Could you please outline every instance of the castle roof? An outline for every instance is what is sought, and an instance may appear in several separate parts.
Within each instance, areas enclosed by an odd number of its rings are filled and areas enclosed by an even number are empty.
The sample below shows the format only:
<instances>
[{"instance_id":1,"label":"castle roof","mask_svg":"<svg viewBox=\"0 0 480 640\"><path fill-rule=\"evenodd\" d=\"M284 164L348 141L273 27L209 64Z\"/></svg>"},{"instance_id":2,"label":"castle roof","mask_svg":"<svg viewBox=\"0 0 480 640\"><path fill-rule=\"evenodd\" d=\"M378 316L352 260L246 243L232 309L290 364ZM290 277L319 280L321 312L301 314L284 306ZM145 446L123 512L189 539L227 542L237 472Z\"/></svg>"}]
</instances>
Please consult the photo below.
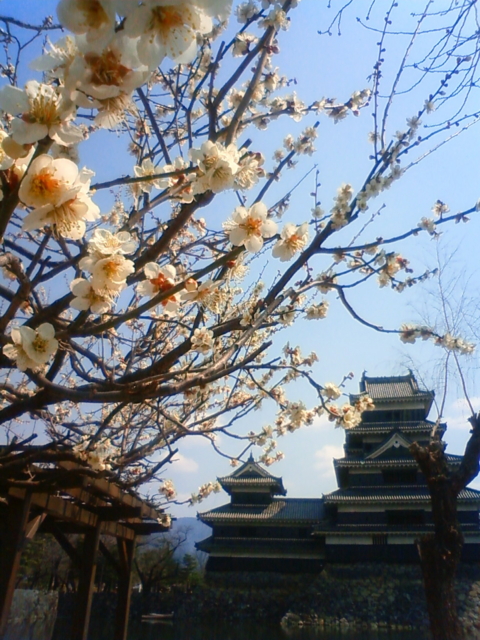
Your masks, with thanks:
<instances>
[{"instance_id":1,"label":"castle roof","mask_svg":"<svg viewBox=\"0 0 480 640\"><path fill-rule=\"evenodd\" d=\"M363 435L375 433L376 434L387 433L394 429L399 430L403 432L417 435L423 433L429 434L434 426L434 422L427 420L415 421L378 422L362 422L351 430L352 433ZM443 433L446 429L446 423L440 423L438 430L439 433Z\"/></svg>"},{"instance_id":2,"label":"castle roof","mask_svg":"<svg viewBox=\"0 0 480 640\"><path fill-rule=\"evenodd\" d=\"M429 410L434 397L433 392L420 389L414 375L410 372L408 375L400 376L378 377L370 377L363 374L360 384L360 395L367 394L371 397L374 403L399 402L403 402L415 400L421 400L428 405ZM359 395L353 395L354 400Z\"/></svg>"},{"instance_id":3,"label":"castle roof","mask_svg":"<svg viewBox=\"0 0 480 640\"><path fill-rule=\"evenodd\" d=\"M224 522L230 524L234 521L244 524L265 523L279 524L284 523L290 524L294 522L308 524L320 522L323 516L323 499L294 499L274 498L269 505L251 505L227 504L197 515L202 522L218 524Z\"/></svg>"},{"instance_id":4,"label":"castle roof","mask_svg":"<svg viewBox=\"0 0 480 640\"><path fill-rule=\"evenodd\" d=\"M282 478L274 476L254 460L251 454L249 459L241 466L230 475L218 478L219 482L226 492L230 494L234 491L264 490L274 495L286 495L286 491L283 485Z\"/></svg>"},{"instance_id":5,"label":"castle roof","mask_svg":"<svg viewBox=\"0 0 480 640\"><path fill-rule=\"evenodd\" d=\"M350 489L339 489L328 494L324 495L325 504L379 504L422 503L430 503L431 499L428 489L423 485L412 485L377 486L357 487ZM480 505L480 491L471 488L467 488L459 492L458 499L458 503L473 502Z\"/></svg>"},{"instance_id":6,"label":"castle roof","mask_svg":"<svg viewBox=\"0 0 480 640\"><path fill-rule=\"evenodd\" d=\"M418 465L414 458L411 456L406 456L386 458L381 457L366 459L362 457L353 457L347 456L340 459L333 459L334 467L358 468L387 467L396 467L403 468L407 467L414 468L418 468ZM447 463L456 466L460 465L462 458L462 456L451 454L446 454Z\"/></svg>"}]
</instances>

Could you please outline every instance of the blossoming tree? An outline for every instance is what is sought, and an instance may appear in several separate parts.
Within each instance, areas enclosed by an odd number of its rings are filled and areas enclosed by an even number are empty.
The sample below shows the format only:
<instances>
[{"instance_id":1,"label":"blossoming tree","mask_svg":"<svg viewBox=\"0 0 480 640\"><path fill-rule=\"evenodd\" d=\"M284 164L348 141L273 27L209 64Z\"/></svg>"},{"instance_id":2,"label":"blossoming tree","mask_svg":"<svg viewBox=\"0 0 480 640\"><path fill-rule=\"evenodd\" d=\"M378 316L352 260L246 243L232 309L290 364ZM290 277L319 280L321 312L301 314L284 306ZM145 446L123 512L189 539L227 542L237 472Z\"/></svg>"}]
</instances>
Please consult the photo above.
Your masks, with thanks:
<instances>
[{"instance_id":1,"label":"blossoming tree","mask_svg":"<svg viewBox=\"0 0 480 640\"><path fill-rule=\"evenodd\" d=\"M438 147L476 123L478 114L468 112L467 99L455 114L448 113L424 138L419 133L421 119L435 109L449 111L448 97L468 93L468 73L475 65L464 50L469 15L465 3L449 14L448 46L431 56L439 70L432 90L430 70L423 69L415 86L418 95L427 76L430 86L401 131L391 130L390 111L407 61L404 57L389 95L380 94L384 46L394 2L387 12L369 88L355 88L345 102L323 97L305 104L274 65L284 31L302 8L296 0L249 0L233 7L231 0L59 0L56 15L67 34L58 39L49 38L42 55L29 62L37 77L20 84L19 73L30 43L46 32L55 35L60 27L47 18L39 27L11 17L0 17L7 58L0 101L3 124L0 147L2 268L0 321L2 370L0 419L9 445L0 452L0 474L29 466L32 448L26 449L43 424L36 462L71 461L91 475L106 475L132 488L158 476L175 455L177 441L190 435L214 440L216 432L228 433L239 420L265 402L274 402L278 413L274 427L233 435L239 442L239 456L253 443L265 447L262 459L267 465L280 458L275 438L296 429L324 413L340 427L353 428L372 401L366 396L355 406L339 402L343 382L316 381L311 369L317 357L281 343L281 330L302 316L314 322L328 318L329 299L337 298L354 318L378 331L387 331L365 319L349 300L348 290L373 280L400 292L431 275L414 274L396 247L407 238L428 239L479 209L474 201L469 209L452 214L440 200L433 207L434 217L422 216L416 225L396 234L369 237L369 225L382 208L374 200ZM289 191L278 198L278 180L302 158L314 154L319 117L337 122L364 112L374 114L370 165L361 185L340 184L328 207L321 207L315 186L311 211L289 221ZM87 139L109 135L121 139L131 158L129 174L96 183L94 172L109 159L99 142L97 167L82 167L79 158ZM425 326L391 327L405 343L426 338L455 353L469 354L474 346L450 333L442 335ZM285 136L269 163L261 152L272 141L268 129L281 118L306 122L301 134ZM288 399L288 383L300 380L314 388L319 401L311 408ZM410 36L411 48L430 18L427 4ZM165 480L161 489L166 500L174 498L173 484ZM221 35L228 20L238 23L238 31ZM206 495L216 487L208 483L193 500ZM114 201L104 210L103 192Z\"/></svg>"}]
</instances>

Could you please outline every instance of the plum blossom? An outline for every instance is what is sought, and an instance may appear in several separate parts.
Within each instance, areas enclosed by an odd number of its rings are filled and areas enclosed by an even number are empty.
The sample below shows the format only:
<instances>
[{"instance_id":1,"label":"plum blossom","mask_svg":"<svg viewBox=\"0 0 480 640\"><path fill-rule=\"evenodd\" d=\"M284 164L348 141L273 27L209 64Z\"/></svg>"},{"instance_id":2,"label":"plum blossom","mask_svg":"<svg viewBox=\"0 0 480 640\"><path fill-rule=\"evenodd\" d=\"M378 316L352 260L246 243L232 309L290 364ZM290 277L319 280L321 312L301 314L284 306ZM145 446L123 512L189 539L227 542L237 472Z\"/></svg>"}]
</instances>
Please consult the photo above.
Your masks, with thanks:
<instances>
[{"instance_id":1,"label":"plum blossom","mask_svg":"<svg viewBox=\"0 0 480 640\"><path fill-rule=\"evenodd\" d=\"M325 294L334 289L337 283L337 278L335 274L331 272L324 272L317 275L316 280L320 282L317 286L320 292Z\"/></svg>"},{"instance_id":2,"label":"plum blossom","mask_svg":"<svg viewBox=\"0 0 480 640\"><path fill-rule=\"evenodd\" d=\"M355 403L355 409L361 413L365 411L369 411L374 409L375 407L374 403L371 397L365 394L358 397Z\"/></svg>"},{"instance_id":3,"label":"plum blossom","mask_svg":"<svg viewBox=\"0 0 480 640\"><path fill-rule=\"evenodd\" d=\"M256 45L258 41L258 38L252 34L247 33L238 33L235 38L232 51L233 56L237 57L247 55L252 47Z\"/></svg>"},{"instance_id":4,"label":"plum blossom","mask_svg":"<svg viewBox=\"0 0 480 640\"><path fill-rule=\"evenodd\" d=\"M10 168L14 164L14 160L7 152L3 145L3 141L8 138L7 132L0 128L0 170L6 170Z\"/></svg>"},{"instance_id":5,"label":"plum blossom","mask_svg":"<svg viewBox=\"0 0 480 640\"><path fill-rule=\"evenodd\" d=\"M309 320L320 319L324 319L327 315L329 304L326 300L317 305L313 305L306 309L306 319Z\"/></svg>"},{"instance_id":6,"label":"plum blossom","mask_svg":"<svg viewBox=\"0 0 480 640\"><path fill-rule=\"evenodd\" d=\"M351 405L347 403L341 409L342 413L340 418L337 422L337 426L341 426L346 429L350 429L356 427L361 421L361 412Z\"/></svg>"},{"instance_id":7,"label":"plum blossom","mask_svg":"<svg viewBox=\"0 0 480 640\"><path fill-rule=\"evenodd\" d=\"M49 49L43 54L30 63L30 67L35 70L45 73L49 78L56 79L63 79L75 57L80 54L75 39L71 36L67 36L54 43L48 42Z\"/></svg>"},{"instance_id":8,"label":"plum blossom","mask_svg":"<svg viewBox=\"0 0 480 640\"><path fill-rule=\"evenodd\" d=\"M264 238L271 238L277 231L277 224L273 221L267 218L268 214L268 209L262 202L258 202L248 209L244 207L237 207L234 211L231 219L223 223L224 230L228 236L231 243L236 246L244 246L247 251L254 253L262 249L264 242Z\"/></svg>"},{"instance_id":9,"label":"plum blossom","mask_svg":"<svg viewBox=\"0 0 480 640\"><path fill-rule=\"evenodd\" d=\"M96 292L101 292L108 291L117 294L123 290L126 286L126 279L130 274L134 273L135 269L133 261L127 259L121 254L118 253L96 261L91 270L92 276L92 286ZM82 261L80 261L80 266L85 269L85 266L82 267Z\"/></svg>"},{"instance_id":10,"label":"plum blossom","mask_svg":"<svg viewBox=\"0 0 480 640\"><path fill-rule=\"evenodd\" d=\"M93 221L99 218L99 209L86 195L79 193L75 197L64 202L58 205L46 205L31 212L24 220L22 227L26 231L41 228L47 225L51 226L59 236L76 240L81 238L85 235L86 227L85 220L89 221Z\"/></svg>"},{"instance_id":11,"label":"plum blossom","mask_svg":"<svg viewBox=\"0 0 480 640\"><path fill-rule=\"evenodd\" d=\"M108 39L113 33L115 25L115 10L113 0L60 0L57 6L57 15L61 24L74 34L85 34L87 41L89 42Z\"/></svg>"},{"instance_id":12,"label":"plum blossom","mask_svg":"<svg viewBox=\"0 0 480 640\"><path fill-rule=\"evenodd\" d=\"M212 350L214 342L213 332L205 327L195 329L195 330L191 339L192 349L193 350L203 354L206 354Z\"/></svg>"},{"instance_id":13,"label":"plum blossom","mask_svg":"<svg viewBox=\"0 0 480 640\"><path fill-rule=\"evenodd\" d=\"M234 177L234 188L245 190L251 189L258 181L260 177L265 176L265 172L261 165L264 163L264 157L259 153L252 154L249 154L239 160L238 169Z\"/></svg>"},{"instance_id":14,"label":"plum blossom","mask_svg":"<svg viewBox=\"0 0 480 640\"><path fill-rule=\"evenodd\" d=\"M167 479L166 481L165 479L159 489L159 492L164 495L167 499L167 500L171 500L175 498L176 494L176 490L174 486L174 484L172 480Z\"/></svg>"},{"instance_id":15,"label":"plum blossom","mask_svg":"<svg viewBox=\"0 0 480 640\"><path fill-rule=\"evenodd\" d=\"M429 218L423 217L422 218L420 222L417 226L421 229L426 230L430 235L435 236L436 234L436 226L434 220Z\"/></svg>"},{"instance_id":16,"label":"plum blossom","mask_svg":"<svg viewBox=\"0 0 480 640\"><path fill-rule=\"evenodd\" d=\"M75 297L70 303L71 307L80 311L86 311L90 309L93 313L100 314L107 313L111 308L113 304L113 293L107 289L102 292L95 290L90 282L83 278L76 278L70 284L70 288Z\"/></svg>"},{"instance_id":17,"label":"plum blossom","mask_svg":"<svg viewBox=\"0 0 480 640\"><path fill-rule=\"evenodd\" d=\"M311 416L303 402L299 401L300 402L293 402L289 403L283 414L284 419L288 422L287 429L290 433L301 427L302 425L307 424L311 421Z\"/></svg>"},{"instance_id":18,"label":"plum blossom","mask_svg":"<svg viewBox=\"0 0 480 640\"><path fill-rule=\"evenodd\" d=\"M136 243L128 232L121 232L114 234L104 229L96 229L87 246L88 254L79 261L79 267L93 275L91 281L83 281L88 284L81 283L82 277L71 283L76 287L72 291L76 297L71 306L80 310L85 310L89 308L95 313L105 313L111 305L114 299L126 286L126 278L135 271L135 267L133 261L126 259L124 255L133 252L136 247Z\"/></svg>"},{"instance_id":19,"label":"plum blossom","mask_svg":"<svg viewBox=\"0 0 480 640\"><path fill-rule=\"evenodd\" d=\"M87 195L93 173L85 168L79 171L77 165L68 159L62 158L55 159L50 156L42 154L31 163L27 173L21 183L19 191L19 197L23 203L34 208L25 218L23 222L23 229L28 231L41 228L47 225L52 226L60 236L75 239L83 238L86 228L85 221L93 221L99 218L99 208Z\"/></svg>"},{"instance_id":20,"label":"plum blossom","mask_svg":"<svg viewBox=\"0 0 480 640\"><path fill-rule=\"evenodd\" d=\"M146 177L154 175L160 173L159 169L155 166L150 158L147 158L142 161L141 165L135 165L134 170L135 177ZM161 189L161 182L157 179L150 180L138 183L139 188L146 193L150 193L153 186L157 189Z\"/></svg>"},{"instance_id":21,"label":"plum blossom","mask_svg":"<svg viewBox=\"0 0 480 640\"><path fill-rule=\"evenodd\" d=\"M378 282L380 287L384 287L391 283L394 277L399 271L403 269L407 272L411 271L408 267L408 261L399 254L394 252L388 253L382 251L375 257L375 264L381 264L381 269L378 276Z\"/></svg>"},{"instance_id":22,"label":"plum blossom","mask_svg":"<svg viewBox=\"0 0 480 640\"><path fill-rule=\"evenodd\" d=\"M217 302L218 295L218 289L221 284L221 281L215 281L211 279L208 279L199 285L193 280L187 281L186 286L185 285L186 291L182 293L181 297L183 302L191 302L210 309L212 305L216 307L215 302Z\"/></svg>"},{"instance_id":23,"label":"plum blossom","mask_svg":"<svg viewBox=\"0 0 480 640\"><path fill-rule=\"evenodd\" d=\"M26 83L24 90L8 85L4 86L0 91L0 109L12 115L20 114L20 117L15 117L11 123L11 136L18 144L32 144L48 136L59 144L68 145L79 142L84 139L84 131L79 127L74 125L70 122L75 116L75 106L61 95L53 86L39 83L33 80Z\"/></svg>"},{"instance_id":24,"label":"plum blossom","mask_svg":"<svg viewBox=\"0 0 480 640\"><path fill-rule=\"evenodd\" d=\"M125 110L134 110L131 98L132 92L148 80L150 73L140 62L136 53L136 42L119 32L102 51L91 50L85 45L85 51L79 52L69 66L65 73L65 91L69 96L71 101L81 107L99 110L94 122L101 127L113 127L123 119Z\"/></svg>"},{"instance_id":25,"label":"plum blossom","mask_svg":"<svg viewBox=\"0 0 480 640\"><path fill-rule=\"evenodd\" d=\"M8 344L3 347L3 353L9 358L16 361L16 365L22 372L28 369L35 370L46 364L50 358L58 350L58 342L55 338L55 328L49 323L43 323L35 329L24 325L18 328L12 329L11 336L14 345Z\"/></svg>"},{"instance_id":26,"label":"plum blossom","mask_svg":"<svg viewBox=\"0 0 480 640\"><path fill-rule=\"evenodd\" d=\"M436 337L435 342L436 346L441 346L450 351L455 351L463 355L470 355L474 352L476 347L474 343L470 343L466 341L460 337L455 337L450 334L451 333L447 333L443 336Z\"/></svg>"},{"instance_id":27,"label":"plum blossom","mask_svg":"<svg viewBox=\"0 0 480 640\"><path fill-rule=\"evenodd\" d=\"M133 261L125 259L124 254L116 253L106 256L92 253L79 261L79 265L81 269L92 274L92 279L91 283L94 290L103 294L107 292L111 295L117 295L126 287L126 278L135 271Z\"/></svg>"},{"instance_id":28,"label":"plum blossom","mask_svg":"<svg viewBox=\"0 0 480 640\"><path fill-rule=\"evenodd\" d=\"M196 193L202 193L209 190L215 194L234 187L235 177L239 170L239 153L237 147L233 144L225 147L219 143L209 141L205 141L199 149L193 148L189 151L189 156L193 163L199 167L200 173L194 184L194 189Z\"/></svg>"},{"instance_id":29,"label":"plum blossom","mask_svg":"<svg viewBox=\"0 0 480 640\"><path fill-rule=\"evenodd\" d=\"M151 70L155 69L160 64L164 57L168 57L175 63L189 63L194 59L197 53L197 34L205 35L211 32L213 28L212 16L220 14L225 17L232 0L188 0L152 0L134 8L129 14L125 23L125 33L132 38L138 38L137 50L140 61Z\"/></svg>"},{"instance_id":30,"label":"plum blossom","mask_svg":"<svg viewBox=\"0 0 480 640\"><path fill-rule=\"evenodd\" d=\"M99 257L104 257L117 253L125 255L132 253L136 249L137 243L132 238L131 234L127 232L119 232L114 234L105 229L96 229L93 234L88 244L88 252Z\"/></svg>"},{"instance_id":31,"label":"plum blossom","mask_svg":"<svg viewBox=\"0 0 480 640\"><path fill-rule=\"evenodd\" d=\"M336 400L337 399L341 396L341 390L333 383L326 383L323 388L323 392L328 399Z\"/></svg>"},{"instance_id":32,"label":"plum blossom","mask_svg":"<svg viewBox=\"0 0 480 640\"><path fill-rule=\"evenodd\" d=\"M54 159L46 154L42 154L33 160L26 175L22 181L19 191L19 198L25 205L38 208L47 205L57 205L75 196L82 187L74 186L78 177L78 167L73 162L66 159Z\"/></svg>"},{"instance_id":33,"label":"plum blossom","mask_svg":"<svg viewBox=\"0 0 480 640\"><path fill-rule=\"evenodd\" d=\"M153 297L160 293L164 293L175 287L176 273L176 269L171 265L160 267L157 263L150 262L145 265L144 272L147 278L137 286L137 293L141 296L146 296ZM174 294L161 301L165 313L169 314L177 312L179 301L179 294Z\"/></svg>"},{"instance_id":34,"label":"plum blossom","mask_svg":"<svg viewBox=\"0 0 480 640\"><path fill-rule=\"evenodd\" d=\"M98 443L92 448L89 442L89 438L85 435L80 442L74 446L74 450L79 456L83 460L88 463L90 467L96 471L103 471L111 468L110 460L112 453L112 448L109 442L105 441Z\"/></svg>"},{"instance_id":35,"label":"plum blossom","mask_svg":"<svg viewBox=\"0 0 480 640\"><path fill-rule=\"evenodd\" d=\"M189 166L180 155L174 160L173 164L169 164L156 168L157 174L178 172L177 175L163 178L161 177L157 178L153 184L159 189L171 189L170 197L181 202L188 203L192 202L194 197L194 191L193 187L196 176L192 173L181 173Z\"/></svg>"},{"instance_id":36,"label":"plum blossom","mask_svg":"<svg viewBox=\"0 0 480 640\"><path fill-rule=\"evenodd\" d=\"M200 502L207 497L212 493L219 493L221 490L221 486L219 482L209 482L202 485L199 489L197 494L192 494L189 502L193 505L194 504Z\"/></svg>"},{"instance_id":37,"label":"plum blossom","mask_svg":"<svg viewBox=\"0 0 480 640\"><path fill-rule=\"evenodd\" d=\"M308 223L304 223L298 227L291 223L287 223L280 233L280 238L274 246L272 252L273 257L278 258L282 261L286 261L291 260L296 253L304 249L308 241Z\"/></svg>"},{"instance_id":38,"label":"plum blossom","mask_svg":"<svg viewBox=\"0 0 480 640\"><path fill-rule=\"evenodd\" d=\"M259 24L262 28L273 27L277 30L281 29L286 30L289 28L289 20L286 14L281 7L274 7L269 13Z\"/></svg>"},{"instance_id":39,"label":"plum blossom","mask_svg":"<svg viewBox=\"0 0 480 640\"><path fill-rule=\"evenodd\" d=\"M330 422L335 422L337 427L342 427L346 429L351 429L361 423L361 412L355 407L347 403L340 408L335 405L329 405L326 407L328 411L328 418Z\"/></svg>"},{"instance_id":40,"label":"plum blossom","mask_svg":"<svg viewBox=\"0 0 480 640\"><path fill-rule=\"evenodd\" d=\"M260 12L260 8L254 0L249 0L246 2L244 2L237 7L236 11L237 19L240 24L244 24L248 22Z\"/></svg>"},{"instance_id":41,"label":"plum blossom","mask_svg":"<svg viewBox=\"0 0 480 640\"><path fill-rule=\"evenodd\" d=\"M441 218L444 214L449 212L450 210L449 206L441 200L437 200L434 204L432 208L432 212L437 216Z\"/></svg>"},{"instance_id":42,"label":"plum blossom","mask_svg":"<svg viewBox=\"0 0 480 640\"><path fill-rule=\"evenodd\" d=\"M347 215L350 208L350 202L353 195L353 187L349 184L343 184L338 188L334 206L331 211L332 214L331 219L331 224L334 229L338 229L344 226L348 223Z\"/></svg>"}]
</instances>

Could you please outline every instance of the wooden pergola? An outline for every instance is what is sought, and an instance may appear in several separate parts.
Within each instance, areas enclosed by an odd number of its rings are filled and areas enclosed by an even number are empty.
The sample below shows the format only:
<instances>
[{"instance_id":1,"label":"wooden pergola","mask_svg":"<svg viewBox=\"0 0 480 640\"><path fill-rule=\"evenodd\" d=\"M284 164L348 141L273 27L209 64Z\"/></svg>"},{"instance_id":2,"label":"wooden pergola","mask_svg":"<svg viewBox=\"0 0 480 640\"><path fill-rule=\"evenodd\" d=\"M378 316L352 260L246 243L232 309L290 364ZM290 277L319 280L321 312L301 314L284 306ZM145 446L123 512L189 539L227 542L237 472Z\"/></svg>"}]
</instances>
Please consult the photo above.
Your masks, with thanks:
<instances>
[{"instance_id":1,"label":"wooden pergola","mask_svg":"<svg viewBox=\"0 0 480 640\"><path fill-rule=\"evenodd\" d=\"M31 466L8 477L0 477L0 638L4 637L22 552L26 542L40 532L52 534L76 566L79 578L74 618L72 624L71 640L87 640L98 553L102 552L118 574L118 595L115 622L114 640L126 640L130 604L132 571L136 537L168 530L163 511L153 507L133 493L106 479L84 475L88 468L73 462L64 461L44 466ZM117 539L118 560L100 539L103 534ZM67 537L68 533L84 536L81 555Z\"/></svg>"}]
</instances>

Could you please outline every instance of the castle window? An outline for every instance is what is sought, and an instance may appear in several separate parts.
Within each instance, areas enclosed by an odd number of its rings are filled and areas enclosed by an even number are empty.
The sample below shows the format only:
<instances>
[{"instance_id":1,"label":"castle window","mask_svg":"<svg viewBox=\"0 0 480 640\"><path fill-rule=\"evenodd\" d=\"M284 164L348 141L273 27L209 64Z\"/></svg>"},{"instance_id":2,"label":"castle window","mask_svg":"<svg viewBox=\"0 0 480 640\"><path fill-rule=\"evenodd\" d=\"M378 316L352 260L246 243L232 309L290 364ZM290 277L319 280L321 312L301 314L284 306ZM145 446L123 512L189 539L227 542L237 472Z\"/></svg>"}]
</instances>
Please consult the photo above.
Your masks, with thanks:
<instances>
[{"instance_id":1,"label":"castle window","mask_svg":"<svg viewBox=\"0 0 480 640\"><path fill-rule=\"evenodd\" d=\"M424 524L425 520L425 512L422 510L392 510L387 512L386 510L387 524L396 526L401 525L413 525L417 524L419 525Z\"/></svg>"},{"instance_id":2,"label":"castle window","mask_svg":"<svg viewBox=\"0 0 480 640\"><path fill-rule=\"evenodd\" d=\"M413 484L417 483L417 469L384 469L382 472L383 480L384 484L395 485L409 484Z\"/></svg>"}]
</instances>

